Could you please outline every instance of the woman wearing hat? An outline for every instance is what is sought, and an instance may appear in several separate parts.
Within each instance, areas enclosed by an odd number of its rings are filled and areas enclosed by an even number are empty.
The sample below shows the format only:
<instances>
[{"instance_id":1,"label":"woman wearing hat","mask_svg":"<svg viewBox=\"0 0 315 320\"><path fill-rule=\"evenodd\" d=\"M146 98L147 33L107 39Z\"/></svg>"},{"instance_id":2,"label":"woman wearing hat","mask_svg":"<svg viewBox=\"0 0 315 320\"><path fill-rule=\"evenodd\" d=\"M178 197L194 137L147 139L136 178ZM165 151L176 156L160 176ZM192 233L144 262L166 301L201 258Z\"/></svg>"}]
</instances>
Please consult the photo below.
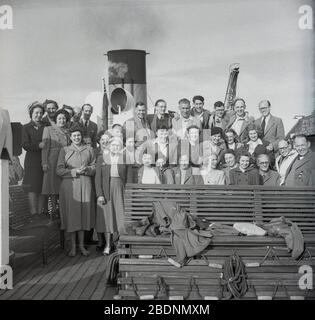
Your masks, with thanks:
<instances>
[{"instance_id":1,"label":"woman wearing hat","mask_svg":"<svg viewBox=\"0 0 315 320\"><path fill-rule=\"evenodd\" d=\"M44 126L42 119L44 112L44 106L38 102L33 102L28 108L29 114L31 121L23 126L22 135L22 144L23 148L26 152L24 163L24 167L25 173L23 183L27 188L30 208L31 214L36 217L44 210L45 197L41 194L43 179L43 172L41 164L41 152L44 145L42 141Z\"/></svg>"},{"instance_id":2,"label":"woman wearing hat","mask_svg":"<svg viewBox=\"0 0 315 320\"><path fill-rule=\"evenodd\" d=\"M103 254L109 254L112 246L112 235L117 232L119 233L124 232L124 190L127 177L127 167L124 161L124 157L122 151L123 147L123 143L121 139L117 137L113 137L109 142L109 152L105 152L98 156L96 167L95 183L97 198L97 206L103 209L97 211L97 222L96 229L98 233L105 233L106 245ZM98 215L104 215L101 217Z\"/></svg>"},{"instance_id":3,"label":"woman wearing hat","mask_svg":"<svg viewBox=\"0 0 315 320\"><path fill-rule=\"evenodd\" d=\"M43 139L44 147L42 150L42 166L44 173L43 183L42 194L50 196L52 205L53 214L56 214L57 203L58 199L60 185L61 181L61 177L56 174L56 169L59 153L61 148L69 145L70 141L69 136L69 132L67 126L70 120L70 116L66 110L61 109L57 111L54 117L53 122L51 126L45 126L43 133Z\"/></svg>"},{"instance_id":4,"label":"woman wearing hat","mask_svg":"<svg viewBox=\"0 0 315 320\"><path fill-rule=\"evenodd\" d=\"M72 257L76 255L76 232L78 233L79 245L79 249L82 255L88 256L89 252L84 248L84 231L89 231L94 227L95 221L95 207L93 199L92 178L95 173L95 156L93 148L82 143L82 133L80 127L73 126L70 130L70 135L71 145L61 149L59 154L57 166L57 173L62 179L59 195L59 200L61 223L61 229L70 233L71 247L69 254Z\"/></svg>"}]
</instances>

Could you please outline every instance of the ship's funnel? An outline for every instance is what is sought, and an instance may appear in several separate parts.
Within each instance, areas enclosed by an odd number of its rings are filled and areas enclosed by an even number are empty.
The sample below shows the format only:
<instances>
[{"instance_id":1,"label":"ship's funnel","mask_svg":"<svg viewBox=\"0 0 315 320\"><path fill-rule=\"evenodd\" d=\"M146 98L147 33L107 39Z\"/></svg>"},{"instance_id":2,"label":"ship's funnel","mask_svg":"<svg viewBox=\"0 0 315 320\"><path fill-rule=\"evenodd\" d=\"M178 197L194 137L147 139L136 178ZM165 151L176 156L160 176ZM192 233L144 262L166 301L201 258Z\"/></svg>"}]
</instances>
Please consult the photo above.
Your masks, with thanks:
<instances>
[{"instance_id":1,"label":"ship's funnel","mask_svg":"<svg viewBox=\"0 0 315 320\"><path fill-rule=\"evenodd\" d=\"M135 50L124 49L120 50L107 51L108 61L108 69L109 99L110 103L109 110L109 127L114 123L122 123L129 118L133 117L135 103L141 101L147 104L146 73L146 52L142 50Z\"/></svg>"}]
</instances>

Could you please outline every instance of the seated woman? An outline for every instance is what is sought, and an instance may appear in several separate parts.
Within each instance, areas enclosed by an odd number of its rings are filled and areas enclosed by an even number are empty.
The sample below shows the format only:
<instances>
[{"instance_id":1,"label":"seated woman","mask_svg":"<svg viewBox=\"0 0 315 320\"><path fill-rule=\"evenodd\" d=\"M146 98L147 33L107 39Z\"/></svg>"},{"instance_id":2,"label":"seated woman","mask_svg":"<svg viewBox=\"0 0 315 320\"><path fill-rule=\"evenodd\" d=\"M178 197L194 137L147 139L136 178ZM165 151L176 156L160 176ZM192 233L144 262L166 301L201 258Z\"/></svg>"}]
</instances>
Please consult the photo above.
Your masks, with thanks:
<instances>
[{"instance_id":1,"label":"seated woman","mask_svg":"<svg viewBox=\"0 0 315 320\"><path fill-rule=\"evenodd\" d=\"M138 183L141 184L161 184L162 178L161 180L160 172L158 168L152 166L153 162L152 155L148 153L144 153L142 156L142 163L143 165L139 168L138 175Z\"/></svg>"},{"instance_id":2,"label":"seated woman","mask_svg":"<svg viewBox=\"0 0 315 320\"><path fill-rule=\"evenodd\" d=\"M179 166L169 170L171 170L172 184L181 185L202 185L203 181L202 177L198 174L198 175L193 174L191 165L190 164L188 155L181 155L179 159Z\"/></svg>"},{"instance_id":3,"label":"seated woman","mask_svg":"<svg viewBox=\"0 0 315 320\"><path fill-rule=\"evenodd\" d=\"M78 233L79 245L79 249L84 256L88 256L89 252L84 248L84 231L89 231L94 227L95 217L95 204L92 200L94 196L92 186L92 178L95 173L95 154L93 148L82 143L82 133L80 127L72 126L70 130L70 139L72 143L70 146L62 148L59 154L56 173L62 178L59 194L61 224L61 229L70 233L71 245L71 249L68 255L73 258L76 254L76 232Z\"/></svg>"},{"instance_id":4,"label":"seated woman","mask_svg":"<svg viewBox=\"0 0 315 320\"><path fill-rule=\"evenodd\" d=\"M238 143L237 134L232 128L228 129L227 129L224 134L224 138L226 145L227 149L234 150L234 151L242 147L243 145L243 144L239 142Z\"/></svg>"},{"instance_id":5,"label":"seated woman","mask_svg":"<svg viewBox=\"0 0 315 320\"><path fill-rule=\"evenodd\" d=\"M123 154L122 152L123 146L122 138L114 137L109 141L109 151L99 155L97 160L95 182L97 198L97 203L98 207L97 211L95 228L98 234L99 242L100 247L102 233L105 233L106 246L102 254L109 254L112 246L112 235L118 232L119 234L124 233L124 192L127 176L127 167L124 163Z\"/></svg>"},{"instance_id":6,"label":"seated woman","mask_svg":"<svg viewBox=\"0 0 315 320\"><path fill-rule=\"evenodd\" d=\"M225 179L226 185L229 185L230 183L230 171L233 169L238 167L238 163L236 161L236 155L235 151L231 149L227 149L224 153L222 159L223 161L222 168L221 168L225 175Z\"/></svg>"},{"instance_id":7,"label":"seated woman","mask_svg":"<svg viewBox=\"0 0 315 320\"><path fill-rule=\"evenodd\" d=\"M233 185L259 185L260 183L259 174L258 170L254 167L250 165L250 161L251 155L247 152L244 151L238 155L238 167L235 168L230 171L230 184Z\"/></svg>"},{"instance_id":8,"label":"seated woman","mask_svg":"<svg viewBox=\"0 0 315 320\"><path fill-rule=\"evenodd\" d=\"M225 183L225 175L223 171L218 169L217 170L218 162L218 155L214 153L209 156L204 158L203 165L200 171L200 173L203 179L205 185L224 185Z\"/></svg>"},{"instance_id":9,"label":"seated woman","mask_svg":"<svg viewBox=\"0 0 315 320\"><path fill-rule=\"evenodd\" d=\"M251 156L251 162L256 165L256 158L258 154L265 153L267 152L270 156L273 152L273 146L270 142L260 138L262 131L260 127L252 123L250 123L246 128L244 133L246 137L248 142L245 143L244 146L238 149L237 152L247 151Z\"/></svg>"}]
</instances>

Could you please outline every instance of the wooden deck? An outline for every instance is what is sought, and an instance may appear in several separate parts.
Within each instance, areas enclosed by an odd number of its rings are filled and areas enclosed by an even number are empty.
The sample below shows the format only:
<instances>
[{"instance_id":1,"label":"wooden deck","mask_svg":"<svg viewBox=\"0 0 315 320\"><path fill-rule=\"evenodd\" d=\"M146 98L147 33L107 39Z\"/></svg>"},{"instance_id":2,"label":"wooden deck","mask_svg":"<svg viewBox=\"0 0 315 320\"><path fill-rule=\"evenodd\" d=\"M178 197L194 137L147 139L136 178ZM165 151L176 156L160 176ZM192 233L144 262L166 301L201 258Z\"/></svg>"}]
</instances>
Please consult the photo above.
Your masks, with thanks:
<instances>
[{"instance_id":1,"label":"wooden deck","mask_svg":"<svg viewBox=\"0 0 315 320\"><path fill-rule=\"evenodd\" d=\"M78 254L73 258L68 257L65 251L60 248L59 241L59 235L56 231L50 239L50 243L48 261L48 266L43 266L42 261L39 238L30 236L20 237L10 236L10 250L15 251L15 256L13 270L13 290L0 290L0 300L111 300L116 293L116 287L107 285L105 275L105 271L108 258L96 252L95 246L90 246L91 255L88 258Z\"/></svg>"}]
</instances>

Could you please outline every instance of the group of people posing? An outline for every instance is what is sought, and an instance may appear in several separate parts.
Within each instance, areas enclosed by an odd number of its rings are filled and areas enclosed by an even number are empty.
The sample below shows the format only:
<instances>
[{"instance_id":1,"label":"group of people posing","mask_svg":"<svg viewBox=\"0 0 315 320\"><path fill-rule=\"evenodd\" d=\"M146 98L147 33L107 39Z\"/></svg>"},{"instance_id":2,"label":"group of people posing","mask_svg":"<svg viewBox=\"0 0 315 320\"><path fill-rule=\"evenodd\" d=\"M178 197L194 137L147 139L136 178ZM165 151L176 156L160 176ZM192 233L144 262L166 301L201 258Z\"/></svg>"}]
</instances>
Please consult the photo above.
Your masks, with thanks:
<instances>
[{"instance_id":1,"label":"group of people posing","mask_svg":"<svg viewBox=\"0 0 315 320\"><path fill-rule=\"evenodd\" d=\"M222 101L216 101L212 113L204 108L204 97L194 96L191 102L186 98L179 100L178 112L167 112L167 102L161 99L156 101L154 114L147 114L147 106L141 102L136 102L134 116L123 124L115 124L108 130L100 130L94 122L90 120L94 107L87 103L80 107L63 106L60 110L56 101L47 100L43 103L34 102L28 108L31 121L23 126L23 147L26 151L24 167L25 173L23 184L27 186L31 211L35 218L47 209L47 198L51 200L53 213L60 213L61 228L70 233L71 245L69 256L75 256L77 251L76 240L82 255L86 256L90 254L85 246L84 235L95 228L98 235L98 244L97 249L108 255L112 249L113 235L124 233L124 189L126 183L192 185L196 184L217 185L309 186L315 184L313 154L310 148L310 143L304 135L297 135L291 140L286 140L282 119L270 114L271 104L268 100L259 101L258 108L262 116L255 120L247 111L244 99L238 97L234 100L232 110L226 110Z\"/></svg>"}]
</instances>

